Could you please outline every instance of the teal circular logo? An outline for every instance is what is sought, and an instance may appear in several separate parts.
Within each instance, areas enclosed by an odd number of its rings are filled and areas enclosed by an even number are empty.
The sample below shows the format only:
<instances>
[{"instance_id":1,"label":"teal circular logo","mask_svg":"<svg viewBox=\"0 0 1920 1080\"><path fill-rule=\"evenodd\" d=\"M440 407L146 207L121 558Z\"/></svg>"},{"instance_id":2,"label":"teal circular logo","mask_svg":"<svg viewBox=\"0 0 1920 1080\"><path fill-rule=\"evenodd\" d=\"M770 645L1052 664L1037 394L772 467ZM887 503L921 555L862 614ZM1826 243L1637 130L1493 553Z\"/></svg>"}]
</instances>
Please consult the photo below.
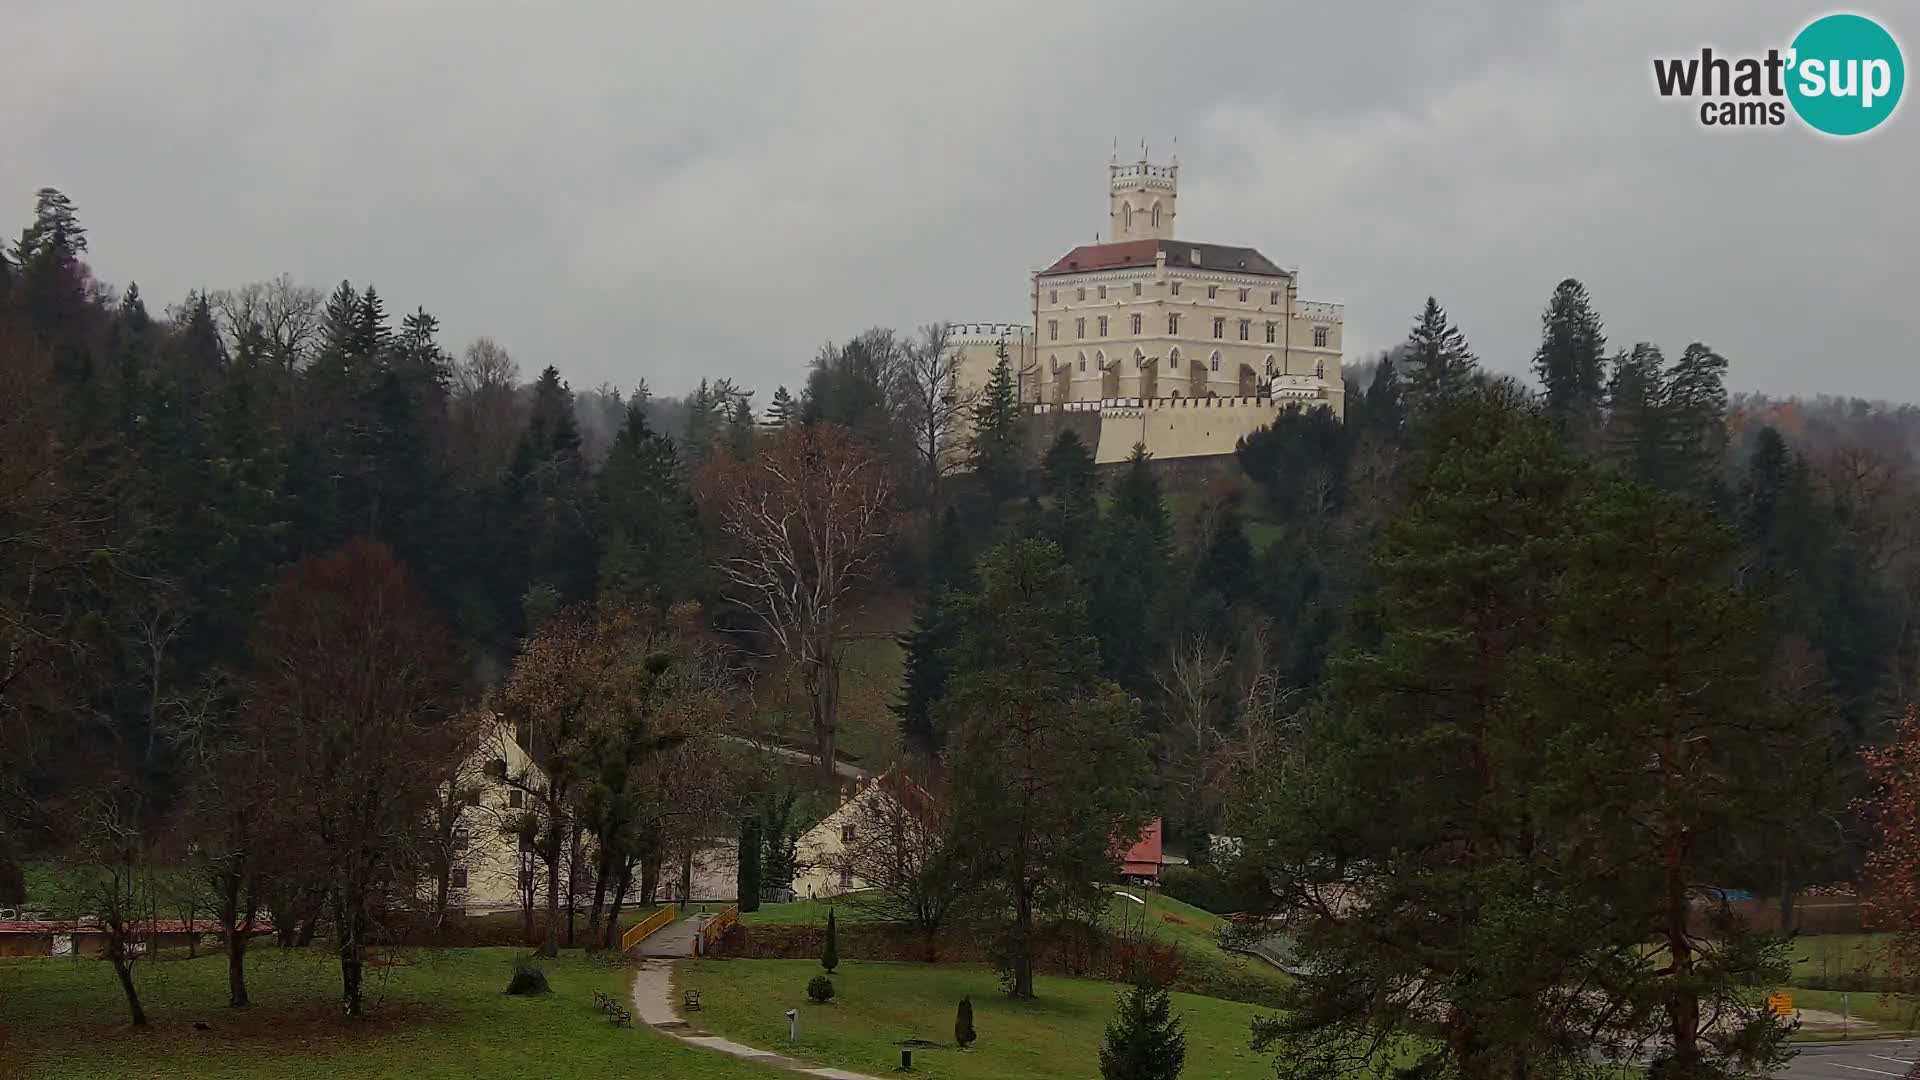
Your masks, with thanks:
<instances>
[{"instance_id":1,"label":"teal circular logo","mask_svg":"<svg viewBox=\"0 0 1920 1080\"><path fill-rule=\"evenodd\" d=\"M1793 108L1803 121L1820 132L1839 137L1866 133L1884 122L1898 106L1904 85L1904 63L1898 44L1889 32L1873 20L1855 14L1829 14L1802 28L1791 44L1787 92Z\"/></svg>"}]
</instances>

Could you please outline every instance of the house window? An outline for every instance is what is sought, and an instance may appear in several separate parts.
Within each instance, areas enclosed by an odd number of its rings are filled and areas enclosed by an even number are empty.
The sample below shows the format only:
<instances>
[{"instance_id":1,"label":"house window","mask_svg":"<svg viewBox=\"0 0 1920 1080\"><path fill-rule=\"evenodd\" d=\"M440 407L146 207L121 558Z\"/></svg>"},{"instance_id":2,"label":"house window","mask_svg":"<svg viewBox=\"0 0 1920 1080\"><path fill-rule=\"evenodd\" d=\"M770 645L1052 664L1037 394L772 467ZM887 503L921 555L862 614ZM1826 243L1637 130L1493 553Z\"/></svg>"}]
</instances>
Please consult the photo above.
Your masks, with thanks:
<instances>
[{"instance_id":1,"label":"house window","mask_svg":"<svg viewBox=\"0 0 1920 1080\"><path fill-rule=\"evenodd\" d=\"M1270 305L1278 305L1280 302L1280 290L1274 290L1270 292L1270 297L1269 301Z\"/></svg>"},{"instance_id":2,"label":"house window","mask_svg":"<svg viewBox=\"0 0 1920 1080\"><path fill-rule=\"evenodd\" d=\"M452 850L457 852L467 850L470 842L470 831L464 827L459 827L454 830L451 841Z\"/></svg>"},{"instance_id":3,"label":"house window","mask_svg":"<svg viewBox=\"0 0 1920 1080\"><path fill-rule=\"evenodd\" d=\"M1213 321L1213 338L1220 339L1224 338L1225 322L1227 321L1222 317L1216 317Z\"/></svg>"},{"instance_id":4,"label":"house window","mask_svg":"<svg viewBox=\"0 0 1920 1080\"><path fill-rule=\"evenodd\" d=\"M1328 346L1328 327L1324 326L1316 326L1313 331L1313 346L1323 348Z\"/></svg>"},{"instance_id":5,"label":"house window","mask_svg":"<svg viewBox=\"0 0 1920 1080\"><path fill-rule=\"evenodd\" d=\"M532 870L528 869L524 869L520 872L519 879L519 888L524 893L532 893L534 886L534 875Z\"/></svg>"},{"instance_id":6,"label":"house window","mask_svg":"<svg viewBox=\"0 0 1920 1080\"><path fill-rule=\"evenodd\" d=\"M1097 298L1103 300L1108 298L1108 286L1102 285L1097 288Z\"/></svg>"},{"instance_id":7,"label":"house window","mask_svg":"<svg viewBox=\"0 0 1920 1080\"><path fill-rule=\"evenodd\" d=\"M1218 293L1218 285L1208 285L1208 299L1217 299Z\"/></svg>"},{"instance_id":8,"label":"house window","mask_svg":"<svg viewBox=\"0 0 1920 1080\"><path fill-rule=\"evenodd\" d=\"M1087 369L1087 357L1082 353L1078 358L1078 370L1084 373Z\"/></svg>"},{"instance_id":9,"label":"house window","mask_svg":"<svg viewBox=\"0 0 1920 1080\"><path fill-rule=\"evenodd\" d=\"M1238 296L1239 302L1244 303L1248 302L1250 293L1249 289L1245 288L1241 288L1238 292Z\"/></svg>"},{"instance_id":10,"label":"house window","mask_svg":"<svg viewBox=\"0 0 1920 1080\"><path fill-rule=\"evenodd\" d=\"M480 787L474 787L466 790L465 795L465 801L467 805L476 807L481 805L482 793Z\"/></svg>"},{"instance_id":11,"label":"house window","mask_svg":"<svg viewBox=\"0 0 1920 1080\"><path fill-rule=\"evenodd\" d=\"M1098 319L1098 332L1100 337L1107 337L1109 330L1109 316L1100 316Z\"/></svg>"},{"instance_id":12,"label":"house window","mask_svg":"<svg viewBox=\"0 0 1920 1080\"><path fill-rule=\"evenodd\" d=\"M1177 348L1170 351L1168 358L1168 364L1169 370L1178 370L1180 361L1180 355Z\"/></svg>"},{"instance_id":13,"label":"house window","mask_svg":"<svg viewBox=\"0 0 1920 1080\"><path fill-rule=\"evenodd\" d=\"M852 885L852 875L850 869L842 868L840 872L840 887L849 889Z\"/></svg>"},{"instance_id":14,"label":"house window","mask_svg":"<svg viewBox=\"0 0 1920 1080\"><path fill-rule=\"evenodd\" d=\"M1239 320L1238 331L1239 340L1244 341L1248 341L1250 337L1250 320L1243 319Z\"/></svg>"},{"instance_id":15,"label":"house window","mask_svg":"<svg viewBox=\"0 0 1920 1080\"><path fill-rule=\"evenodd\" d=\"M1138 282L1134 282L1132 286L1133 295L1137 297L1142 295L1142 283Z\"/></svg>"},{"instance_id":16,"label":"house window","mask_svg":"<svg viewBox=\"0 0 1920 1080\"><path fill-rule=\"evenodd\" d=\"M1058 304L1058 289L1049 289L1048 300L1049 304Z\"/></svg>"},{"instance_id":17,"label":"house window","mask_svg":"<svg viewBox=\"0 0 1920 1080\"><path fill-rule=\"evenodd\" d=\"M1048 320L1048 331L1050 340L1058 340L1058 320Z\"/></svg>"},{"instance_id":18,"label":"house window","mask_svg":"<svg viewBox=\"0 0 1920 1080\"><path fill-rule=\"evenodd\" d=\"M1178 280L1170 283L1170 290L1172 295L1180 295L1181 289L1181 284Z\"/></svg>"},{"instance_id":19,"label":"house window","mask_svg":"<svg viewBox=\"0 0 1920 1080\"><path fill-rule=\"evenodd\" d=\"M1170 313L1168 317L1168 333L1171 335L1178 334L1179 330L1179 323L1180 315L1177 313Z\"/></svg>"},{"instance_id":20,"label":"house window","mask_svg":"<svg viewBox=\"0 0 1920 1080\"><path fill-rule=\"evenodd\" d=\"M522 808L524 793L518 789L512 789L509 793L508 804L510 808Z\"/></svg>"},{"instance_id":21,"label":"house window","mask_svg":"<svg viewBox=\"0 0 1920 1080\"><path fill-rule=\"evenodd\" d=\"M1138 313L1134 313L1130 317L1131 334L1137 335L1141 333L1142 329L1142 315Z\"/></svg>"},{"instance_id":22,"label":"house window","mask_svg":"<svg viewBox=\"0 0 1920 1080\"><path fill-rule=\"evenodd\" d=\"M1086 299L1086 291L1084 287L1078 287L1076 291L1076 300L1083 301Z\"/></svg>"},{"instance_id":23,"label":"house window","mask_svg":"<svg viewBox=\"0 0 1920 1080\"><path fill-rule=\"evenodd\" d=\"M449 884L452 889L466 889L468 885L468 869L462 865L451 868Z\"/></svg>"},{"instance_id":24,"label":"house window","mask_svg":"<svg viewBox=\"0 0 1920 1080\"><path fill-rule=\"evenodd\" d=\"M1085 325L1086 319L1083 317L1075 319L1075 334L1077 339L1083 339L1085 335Z\"/></svg>"},{"instance_id":25,"label":"house window","mask_svg":"<svg viewBox=\"0 0 1920 1080\"><path fill-rule=\"evenodd\" d=\"M1268 321L1265 325L1265 337L1266 343L1276 343L1277 323L1274 321Z\"/></svg>"},{"instance_id":26,"label":"house window","mask_svg":"<svg viewBox=\"0 0 1920 1080\"><path fill-rule=\"evenodd\" d=\"M519 851L526 857L522 859L524 865L531 865L531 860L530 855L534 849L534 840L532 836L523 834L519 838Z\"/></svg>"},{"instance_id":27,"label":"house window","mask_svg":"<svg viewBox=\"0 0 1920 1080\"><path fill-rule=\"evenodd\" d=\"M857 833L857 825L850 823L842 826L841 831L841 838L843 842L851 842L855 840Z\"/></svg>"},{"instance_id":28,"label":"house window","mask_svg":"<svg viewBox=\"0 0 1920 1080\"><path fill-rule=\"evenodd\" d=\"M1217 373L1220 369L1220 355L1216 352L1210 359L1210 370Z\"/></svg>"}]
</instances>

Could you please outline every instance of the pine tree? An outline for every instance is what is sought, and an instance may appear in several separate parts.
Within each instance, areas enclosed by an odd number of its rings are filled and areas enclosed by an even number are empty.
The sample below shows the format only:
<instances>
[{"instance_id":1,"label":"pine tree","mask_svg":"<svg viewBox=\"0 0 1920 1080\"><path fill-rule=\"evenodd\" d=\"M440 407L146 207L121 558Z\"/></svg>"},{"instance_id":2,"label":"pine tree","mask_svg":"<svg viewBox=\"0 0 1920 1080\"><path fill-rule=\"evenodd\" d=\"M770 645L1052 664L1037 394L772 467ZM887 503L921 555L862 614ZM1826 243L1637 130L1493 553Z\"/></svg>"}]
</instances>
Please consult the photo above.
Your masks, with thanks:
<instances>
[{"instance_id":1,"label":"pine tree","mask_svg":"<svg viewBox=\"0 0 1920 1080\"><path fill-rule=\"evenodd\" d=\"M956 639L957 629L948 601L949 592L969 590L972 586L967 534L957 510L950 506L942 515L929 556L926 581L916 599L912 627L895 639L904 652L903 683L899 701L890 707L906 748L932 761L945 746L945 733L937 723L935 705L944 697L948 676L947 653Z\"/></svg>"},{"instance_id":2,"label":"pine tree","mask_svg":"<svg viewBox=\"0 0 1920 1080\"><path fill-rule=\"evenodd\" d=\"M973 1011L969 996L963 996L957 1006L954 1032L956 1044L962 1050L967 1049L977 1038L973 1022Z\"/></svg>"},{"instance_id":3,"label":"pine tree","mask_svg":"<svg viewBox=\"0 0 1920 1080\"><path fill-rule=\"evenodd\" d=\"M825 930L825 939L821 962L822 966L829 975L834 974L839 961L837 941L837 923L834 909L830 907Z\"/></svg>"},{"instance_id":4,"label":"pine tree","mask_svg":"<svg viewBox=\"0 0 1920 1080\"><path fill-rule=\"evenodd\" d=\"M1463 333L1449 321L1445 311L1431 295L1416 320L1403 349L1402 358L1407 371L1406 394L1410 411L1417 414L1432 410L1441 401L1461 391L1471 383L1477 370L1477 358L1470 349Z\"/></svg>"},{"instance_id":5,"label":"pine tree","mask_svg":"<svg viewBox=\"0 0 1920 1080\"><path fill-rule=\"evenodd\" d=\"M1022 473L1018 429L1018 405L1009 361L1003 355L995 367L985 390L973 409L972 461L975 472L995 507L1020 494Z\"/></svg>"},{"instance_id":6,"label":"pine tree","mask_svg":"<svg viewBox=\"0 0 1920 1080\"><path fill-rule=\"evenodd\" d=\"M1152 669L1159 658L1163 637L1157 624L1162 608L1162 588L1167 577L1163 568L1169 545L1170 529L1160 485L1143 445L1136 445L1115 487L1113 500L1100 522L1098 547L1087 580L1087 603L1098 638L1103 673L1131 692L1143 696L1152 689Z\"/></svg>"},{"instance_id":7,"label":"pine tree","mask_svg":"<svg viewBox=\"0 0 1920 1080\"><path fill-rule=\"evenodd\" d=\"M1099 486L1092 455L1077 434L1069 429L1063 429L1044 455L1041 472L1041 492L1049 501L1042 519L1042 533L1059 545L1069 561L1078 564L1093 550L1096 540Z\"/></svg>"},{"instance_id":8,"label":"pine tree","mask_svg":"<svg viewBox=\"0 0 1920 1080\"><path fill-rule=\"evenodd\" d=\"M761 864L762 835L760 821L754 817L748 817L742 822L737 849L737 899L739 910L744 913L756 912L760 906L762 893Z\"/></svg>"},{"instance_id":9,"label":"pine tree","mask_svg":"<svg viewBox=\"0 0 1920 1080\"><path fill-rule=\"evenodd\" d=\"M621 597L634 604L665 604L699 595L704 578L699 557L697 511L672 441L652 430L640 399L628 401L622 426L615 437L599 477L600 568L599 591Z\"/></svg>"},{"instance_id":10,"label":"pine tree","mask_svg":"<svg viewBox=\"0 0 1920 1080\"><path fill-rule=\"evenodd\" d=\"M1397 439L1405 420L1403 401L1403 381L1391 353L1381 355L1373 379L1364 394L1365 428L1384 432Z\"/></svg>"},{"instance_id":11,"label":"pine tree","mask_svg":"<svg viewBox=\"0 0 1920 1080\"><path fill-rule=\"evenodd\" d=\"M952 674L938 717L951 733L947 755L957 841L988 870L1013 918L993 950L1005 984L1014 997L1032 997L1036 934L1046 907L1090 900L1091 883L1110 873L1113 837L1139 834L1147 762L1135 731L1140 703L1098 676L1099 656L1081 589L1054 544L1023 539L994 548L978 565L979 589L954 599L961 632L951 656Z\"/></svg>"},{"instance_id":12,"label":"pine tree","mask_svg":"<svg viewBox=\"0 0 1920 1080\"><path fill-rule=\"evenodd\" d=\"M1542 338L1532 365L1543 387L1547 412L1575 446L1586 453L1596 449L1601 423L1606 378L1605 339L1600 318L1594 310L1585 286L1571 277L1559 283L1542 316Z\"/></svg>"},{"instance_id":13,"label":"pine tree","mask_svg":"<svg viewBox=\"0 0 1920 1080\"><path fill-rule=\"evenodd\" d=\"M1120 993L1114 1019L1107 1027L1099 1058L1102 1080L1177 1080L1184 1068L1186 1043L1181 1021L1172 1015L1169 994L1163 989L1146 985L1136 985Z\"/></svg>"},{"instance_id":14,"label":"pine tree","mask_svg":"<svg viewBox=\"0 0 1920 1080\"><path fill-rule=\"evenodd\" d=\"M782 428L798 421L800 406L785 386L781 385L777 389L769 405L766 420L771 425Z\"/></svg>"}]
</instances>

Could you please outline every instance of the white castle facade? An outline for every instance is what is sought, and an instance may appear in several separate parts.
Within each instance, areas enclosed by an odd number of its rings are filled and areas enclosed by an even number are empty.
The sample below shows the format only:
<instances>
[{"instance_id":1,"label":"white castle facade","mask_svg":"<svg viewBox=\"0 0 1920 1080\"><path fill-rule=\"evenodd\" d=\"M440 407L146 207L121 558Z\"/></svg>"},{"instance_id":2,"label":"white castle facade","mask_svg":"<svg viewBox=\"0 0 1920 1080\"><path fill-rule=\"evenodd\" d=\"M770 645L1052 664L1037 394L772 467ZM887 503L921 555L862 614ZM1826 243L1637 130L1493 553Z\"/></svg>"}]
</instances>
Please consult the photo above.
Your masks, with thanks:
<instances>
[{"instance_id":1,"label":"white castle facade","mask_svg":"<svg viewBox=\"0 0 1920 1080\"><path fill-rule=\"evenodd\" d=\"M1079 246L1031 276L1032 314L1028 323L957 323L951 328L964 386L984 388L1002 354L1008 359L1020 401L1038 412L1099 412L1098 462L1123 461L1138 441L1159 459L1232 453L1236 440L1266 424L1289 402L1324 405L1343 416L1342 343L1343 305L1300 299L1297 269L1282 268L1253 248L1176 240L1179 164L1153 165L1143 156L1137 163L1109 165L1107 242Z\"/></svg>"}]
</instances>

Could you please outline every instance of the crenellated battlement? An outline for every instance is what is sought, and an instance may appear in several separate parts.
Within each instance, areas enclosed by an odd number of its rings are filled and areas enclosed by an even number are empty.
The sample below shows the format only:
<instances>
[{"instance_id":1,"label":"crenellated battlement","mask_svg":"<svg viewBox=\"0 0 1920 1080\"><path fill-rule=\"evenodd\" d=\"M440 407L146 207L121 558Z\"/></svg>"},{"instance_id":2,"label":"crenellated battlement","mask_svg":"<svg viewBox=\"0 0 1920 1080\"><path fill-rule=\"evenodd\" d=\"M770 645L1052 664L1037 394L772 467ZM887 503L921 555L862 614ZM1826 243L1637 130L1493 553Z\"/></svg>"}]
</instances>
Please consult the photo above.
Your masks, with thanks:
<instances>
[{"instance_id":1,"label":"crenellated battlement","mask_svg":"<svg viewBox=\"0 0 1920 1080\"><path fill-rule=\"evenodd\" d=\"M1343 322L1344 316L1344 305L1336 303L1302 301L1297 304L1295 309L1297 317L1311 320Z\"/></svg>"},{"instance_id":2,"label":"crenellated battlement","mask_svg":"<svg viewBox=\"0 0 1920 1080\"><path fill-rule=\"evenodd\" d=\"M1002 323L952 323L948 325L950 343L955 344L992 343L1002 340L1016 341L1032 337L1032 327L1024 324Z\"/></svg>"}]
</instances>

